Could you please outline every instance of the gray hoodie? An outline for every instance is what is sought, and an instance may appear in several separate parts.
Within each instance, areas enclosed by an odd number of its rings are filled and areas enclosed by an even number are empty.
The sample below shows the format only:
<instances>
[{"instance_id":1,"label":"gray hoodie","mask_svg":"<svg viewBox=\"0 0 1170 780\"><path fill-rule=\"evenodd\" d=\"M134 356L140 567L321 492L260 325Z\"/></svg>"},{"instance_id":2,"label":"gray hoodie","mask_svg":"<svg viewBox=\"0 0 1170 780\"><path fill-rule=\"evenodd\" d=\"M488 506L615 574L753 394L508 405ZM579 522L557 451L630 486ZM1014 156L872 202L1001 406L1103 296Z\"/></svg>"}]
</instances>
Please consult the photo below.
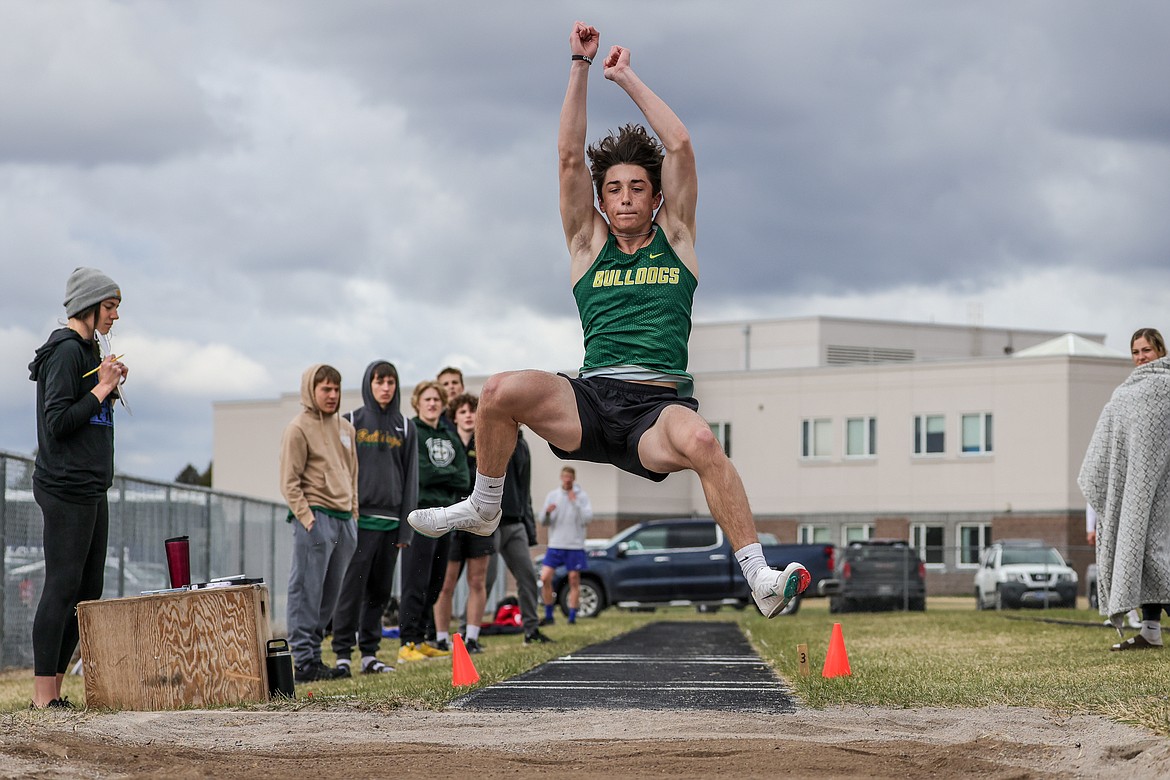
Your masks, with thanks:
<instances>
[{"instance_id":1,"label":"gray hoodie","mask_svg":"<svg viewBox=\"0 0 1170 780\"><path fill-rule=\"evenodd\" d=\"M418 453L415 426L400 411L401 387L399 383L391 400L385 409L376 401L371 386L374 365L389 361L375 360L366 367L362 382L363 406L344 415L355 427L359 468L358 490L360 513L359 528L371 530L393 530L394 524L391 519L398 521L399 542L408 543L411 533L405 517L418 506Z\"/></svg>"}]
</instances>

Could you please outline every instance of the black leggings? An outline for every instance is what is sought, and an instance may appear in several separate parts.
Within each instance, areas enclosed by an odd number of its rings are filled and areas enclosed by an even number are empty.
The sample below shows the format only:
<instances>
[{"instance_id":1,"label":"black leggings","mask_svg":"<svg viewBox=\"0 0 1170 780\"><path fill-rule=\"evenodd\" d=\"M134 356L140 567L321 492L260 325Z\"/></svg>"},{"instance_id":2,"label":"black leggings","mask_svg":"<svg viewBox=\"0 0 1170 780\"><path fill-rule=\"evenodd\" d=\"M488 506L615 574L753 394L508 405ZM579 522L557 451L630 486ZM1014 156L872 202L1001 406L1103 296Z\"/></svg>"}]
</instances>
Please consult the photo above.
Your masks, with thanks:
<instances>
[{"instance_id":1,"label":"black leggings","mask_svg":"<svg viewBox=\"0 0 1170 780\"><path fill-rule=\"evenodd\" d=\"M66 672L79 638L76 605L81 601L100 598L103 590L105 561L109 521L108 503L105 495L95 504L79 504L61 500L34 486L34 498L42 511L44 522L45 581L32 629L35 676L54 676Z\"/></svg>"},{"instance_id":2,"label":"black leggings","mask_svg":"<svg viewBox=\"0 0 1170 780\"><path fill-rule=\"evenodd\" d=\"M409 545L403 552L401 558L401 591L399 608L400 638L401 644L418 643L435 636L433 608L440 594L445 576L451 541L451 532L434 539L415 533Z\"/></svg>"},{"instance_id":3,"label":"black leggings","mask_svg":"<svg viewBox=\"0 0 1170 780\"><path fill-rule=\"evenodd\" d=\"M1143 621L1159 621L1163 610L1170 612L1170 604L1163 604L1151 603L1151 604L1141 604L1141 612Z\"/></svg>"}]
</instances>

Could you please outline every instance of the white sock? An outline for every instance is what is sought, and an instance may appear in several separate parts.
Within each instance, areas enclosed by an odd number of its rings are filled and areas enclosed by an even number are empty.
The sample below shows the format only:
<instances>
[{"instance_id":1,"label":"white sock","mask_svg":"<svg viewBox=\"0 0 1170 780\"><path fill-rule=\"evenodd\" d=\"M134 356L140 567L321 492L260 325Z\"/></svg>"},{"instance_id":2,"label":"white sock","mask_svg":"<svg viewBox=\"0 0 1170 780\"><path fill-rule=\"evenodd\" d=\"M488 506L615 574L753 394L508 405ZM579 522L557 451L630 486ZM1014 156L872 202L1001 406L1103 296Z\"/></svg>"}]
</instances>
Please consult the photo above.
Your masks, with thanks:
<instances>
[{"instance_id":1,"label":"white sock","mask_svg":"<svg viewBox=\"0 0 1170 780\"><path fill-rule=\"evenodd\" d=\"M337 666L341 666L350 667L350 660L348 659L339 658L337 661Z\"/></svg>"},{"instance_id":2,"label":"white sock","mask_svg":"<svg viewBox=\"0 0 1170 780\"><path fill-rule=\"evenodd\" d=\"M475 484L469 500L472 506L484 520L490 519L500 508L502 503L503 488L506 475L499 477L488 477L477 471Z\"/></svg>"},{"instance_id":3,"label":"white sock","mask_svg":"<svg viewBox=\"0 0 1170 780\"><path fill-rule=\"evenodd\" d=\"M377 661L376 656L363 655L361 658L361 665L363 669L367 668L369 666L373 663Z\"/></svg>"},{"instance_id":4,"label":"white sock","mask_svg":"<svg viewBox=\"0 0 1170 780\"><path fill-rule=\"evenodd\" d=\"M1161 625L1160 621L1149 621L1143 620L1140 635L1152 644L1162 644L1161 629Z\"/></svg>"},{"instance_id":5,"label":"white sock","mask_svg":"<svg viewBox=\"0 0 1170 780\"><path fill-rule=\"evenodd\" d=\"M450 636L449 632L444 632L436 631L436 642L444 642L449 640Z\"/></svg>"},{"instance_id":6,"label":"white sock","mask_svg":"<svg viewBox=\"0 0 1170 780\"><path fill-rule=\"evenodd\" d=\"M745 577L754 590L756 578L760 572L769 568L767 563L762 554L762 545L757 542L746 546L735 552L735 557L739 563Z\"/></svg>"},{"instance_id":7,"label":"white sock","mask_svg":"<svg viewBox=\"0 0 1170 780\"><path fill-rule=\"evenodd\" d=\"M466 629L466 638L469 639L477 640L480 634L481 626L472 624L469 624Z\"/></svg>"}]
</instances>

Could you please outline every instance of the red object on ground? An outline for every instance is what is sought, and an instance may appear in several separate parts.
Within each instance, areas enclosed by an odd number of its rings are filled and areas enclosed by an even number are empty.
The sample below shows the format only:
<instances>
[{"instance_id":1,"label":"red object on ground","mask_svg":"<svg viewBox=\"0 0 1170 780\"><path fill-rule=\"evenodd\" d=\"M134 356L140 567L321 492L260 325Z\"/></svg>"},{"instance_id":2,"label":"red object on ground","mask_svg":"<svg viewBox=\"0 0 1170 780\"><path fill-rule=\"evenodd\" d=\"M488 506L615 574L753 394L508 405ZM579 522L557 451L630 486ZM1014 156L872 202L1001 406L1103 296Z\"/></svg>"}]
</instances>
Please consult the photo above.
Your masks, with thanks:
<instances>
[{"instance_id":1,"label":"red object on ground","mask_svg":"<svg viewBox=\"0 0 1170 780\"><path fill-rule=\"evenodd\" d=\"M843 638L841 623L834 623L832 631L830 643L821 675L825 678L831 678L841 676L851 676L851 670Z\"/></svg>"},{"instance_id":2,"label":"red object on ground","mask_svg":"<svg viewBox=\"0 0 1170 780\"><path fill-rule=\"evenodd\" d=\"M454 633L453 638L452 675L452 686L457 687L473 685L478 682L480 678L474 666L460 633Z\"/></svg>"}]
</instances>

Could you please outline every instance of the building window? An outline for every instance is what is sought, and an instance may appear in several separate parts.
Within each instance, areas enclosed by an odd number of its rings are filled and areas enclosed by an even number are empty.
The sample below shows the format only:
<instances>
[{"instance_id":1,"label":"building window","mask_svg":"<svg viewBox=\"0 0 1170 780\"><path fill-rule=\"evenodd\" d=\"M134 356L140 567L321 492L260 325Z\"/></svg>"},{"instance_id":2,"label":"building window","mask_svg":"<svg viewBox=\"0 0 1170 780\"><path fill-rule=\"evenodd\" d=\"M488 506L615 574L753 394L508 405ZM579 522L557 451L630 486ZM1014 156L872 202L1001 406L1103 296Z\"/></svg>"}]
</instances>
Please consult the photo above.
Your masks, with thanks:
<instances>
[{"instance_id":1,"label":"building window","mask_svg":"<svg viewBox=\"0 0 1170 780\"><path fill-rule=\"evenodd\" d=\"M728 422L708 422L710 429L726 455L731 458L731 424Z\"/></svg>"},{"instance_id":2,"label":"building window","mask_svg":"<svg viewBox=\"0 0 1170 780\"><path fill-rule=\"evenodd\" d=\"M873 457L876 453L876 417L862 417L860 418L848 418L846 422L846 456L851 457Z\"/></svg>"},{"instance_id":3,"label":"building window","mask_svg":"<svg viewBox=\"0 0 1170 780\"><path fill-rule=\"evenodd\" d=\"M992 414L988 413L962 414L961 439L962 453L992 453Z\"/></svg>"},{"instance_id":4,"label":"building window","mask_svg":"<svg viewBox=\"0 0 1170 780\"><path fill-rule=\"evenodd\" d=\"M935 564L939 565L944 564L945 560L944 536L945 532L944 526L935 526L923 524L912 524L911 529L911 545L917 551L924 562L929 565Z\"/></svg>"},{"instance_id":5,"label":"building window","mask_svg":"<svg viewBox=\"0 0 1170 780\"><path fill-rule=\"evenodd\" d=\"M832 456L832 436L831 419L807 419L802 421L802 458L822 458Z\"/></svg>"},{"instance_id":6,"label":"building window","mask_svg":"<svg viewBox=\"0 0 1170 780\"><path fill-rule=\"evenodd\" d=\"M979 566L981 551L991 543L991 524L978 524L976 525L958 525L959 545L959 561L960 565Z\"/></svg>"},{"instance_id":7,"label":"building window","mask_svg":"<svg viewBox=\"0 0 1170 780\"><path fill-rule=\"evenodd\" d=\"M831 533L830 528L826 525L815 525L803 524L798 527L798 539L800 544L827 544L831 543Z\"/></svg>"},{"instance_id":8,"label":"building window","mask_svg":"<svg viewBox=\"0 0 1170 780\"><path fill-rule=\"evenodd\" d=\"M861 524L857 525L846 525L842 527L842 543L847 546L850 542L867 540L872 537L873 529L873 524Z\"/></svg>"},{"instance_id":9,"label":"building window","mask_svg":"<svg viewBox=\"0 0 1170 780\"><path fill-rule=\"evenodd\" d=\"M945 417L941 415L920 415L915 417L914 426L914 453L918 455L929 454L942 454L945 450Z\"/></svg>"}]
</instances>

